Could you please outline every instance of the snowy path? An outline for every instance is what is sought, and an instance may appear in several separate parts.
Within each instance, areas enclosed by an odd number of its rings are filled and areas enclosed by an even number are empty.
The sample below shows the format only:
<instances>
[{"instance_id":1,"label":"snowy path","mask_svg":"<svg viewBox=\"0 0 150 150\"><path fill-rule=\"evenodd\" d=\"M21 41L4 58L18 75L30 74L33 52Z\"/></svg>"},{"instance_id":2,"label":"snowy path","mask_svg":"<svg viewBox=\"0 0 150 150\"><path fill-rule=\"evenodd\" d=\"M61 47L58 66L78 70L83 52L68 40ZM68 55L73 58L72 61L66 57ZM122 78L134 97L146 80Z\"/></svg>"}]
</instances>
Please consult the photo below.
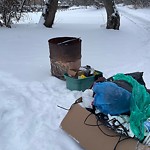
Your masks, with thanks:
<instances>
[{"instance_id":1,"label":"snowy path","mask_svg":"<svg viewBox=\"0 0 150 150\"><path fill-rule=\"evenodd\" d=\"M119 12L121 15L122 16L134 23L135 25L142 29L145 29L146 31L150 31L150 14L146 13L147 14L143 14L141 15L140 13L140 15L135 12L136 11L134 8L134 11L132 7L132 9L130 8L127 9L129 10L128 12L126 8L125 10L122 6L121 8L118 8Z\"/></svg>"}]
</instances>

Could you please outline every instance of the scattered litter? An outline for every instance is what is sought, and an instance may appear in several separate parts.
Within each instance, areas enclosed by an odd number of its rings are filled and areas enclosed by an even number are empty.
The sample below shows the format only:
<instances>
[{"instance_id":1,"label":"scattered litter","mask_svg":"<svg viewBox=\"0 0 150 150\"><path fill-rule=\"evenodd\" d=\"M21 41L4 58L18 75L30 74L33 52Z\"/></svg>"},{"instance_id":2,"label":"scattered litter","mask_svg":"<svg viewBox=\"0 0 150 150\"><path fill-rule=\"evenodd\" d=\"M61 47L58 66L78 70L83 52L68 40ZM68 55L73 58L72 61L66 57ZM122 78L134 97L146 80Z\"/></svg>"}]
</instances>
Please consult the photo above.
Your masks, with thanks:
<instances>
[{"instance_id":1,"label":"scattered litter","mask_svg":"<svg viewBox=\"0 0 150 150\"><path fill-rule=\"evenodd\" d=\"M90 88L98 78L103 76L103 73L100 71L96 70L90 66L88 65L81 67L78 70L74 69L69 69L68 72L64 74L64 76L66 80L66 87L70 90L72 90L85 91L85 90Z\"/></svg>"},{"instance_id":2,"label":"scattered litter","mask_svg":"<svg viewBox=\"0 0 150 150\"><path fill-rule=\"evenodd\" d=\"M150 100L149 89L146 88L146 85L142 77L144 73L138 72L128 74L118 74L108 79L100 75L94 82L91 88L85 89L82 93L82 101L81 105L77 104L73 105L66 116L61 123L61 127L80 143L86 150L99 150L99 147L103 145L103 150L114 150L118 149L125 150L139 150L143 149L146 150L150 150ZM80 80L88 78L91 74L94 75L95 70L89 66L81 67L79 72L74 73L74 72L69 75L73 79ZM82 79L77 78L82 75L84 75ZM87 143L85 139L90 139ZM130 147L127 146L130 145Z\"/></svg>"}]
</instances>

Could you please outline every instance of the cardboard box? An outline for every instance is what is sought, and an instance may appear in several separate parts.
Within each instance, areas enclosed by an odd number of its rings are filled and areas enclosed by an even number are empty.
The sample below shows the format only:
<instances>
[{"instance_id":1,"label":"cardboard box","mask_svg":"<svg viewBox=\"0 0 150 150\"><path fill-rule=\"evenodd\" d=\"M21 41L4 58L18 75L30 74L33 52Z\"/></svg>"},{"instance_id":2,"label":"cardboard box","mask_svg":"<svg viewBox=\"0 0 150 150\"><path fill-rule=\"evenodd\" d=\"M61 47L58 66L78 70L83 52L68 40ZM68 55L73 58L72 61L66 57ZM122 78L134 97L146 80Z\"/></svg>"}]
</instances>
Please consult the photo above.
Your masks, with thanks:
<instances>
[{"instance_id":1,"label":"cardboard box","mask_svg":"<svg viewBox=\"0 0 150 150\"><path fill-rule=\"evenodd\" d=\"M77 73L78 71L74 69L69 69L67 73L69 76L73 77L77 77Z\"/></svg>"},{"instance_id":2,"label":"cardboard box","mask_svg":"<svg viewBox=\"0 0 150 150\"><path fill-rule=\"evenodd\" d=\"M102 131L96 126L89 126L92 125L96 125L96 119L95 115L92 114L87 120L86 122L91 125L86 125L84 122L87 117L90 113L89 111L82 107L78 104L76 104L71 107L71 108L61 123L60 127L65 131L74 139L86 150L115 150L114 148L117 143L119 139L119 135L118 137L111 137L103 134L105 133L109 135L118 135L114 131L105 126L100 126L100 127ZM148 147L143 145L134 139L130 139L132 138L124 140L118 144L116 150L150 150ZM125 138L123 135L121 138ZM104 133L101 132L103 131Z\"/></svg>"}]
</instances>

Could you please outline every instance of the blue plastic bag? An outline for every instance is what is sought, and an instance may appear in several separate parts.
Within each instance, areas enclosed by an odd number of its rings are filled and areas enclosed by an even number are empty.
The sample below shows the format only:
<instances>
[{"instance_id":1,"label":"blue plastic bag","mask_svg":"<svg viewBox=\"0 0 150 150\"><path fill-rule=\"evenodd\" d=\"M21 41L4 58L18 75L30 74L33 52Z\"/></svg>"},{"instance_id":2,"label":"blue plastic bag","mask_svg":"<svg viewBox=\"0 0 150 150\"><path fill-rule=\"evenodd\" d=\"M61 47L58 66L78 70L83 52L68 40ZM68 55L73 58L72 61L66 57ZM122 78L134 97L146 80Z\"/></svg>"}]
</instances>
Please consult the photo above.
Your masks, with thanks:
<instances>
[{"instance_id":1,"label":"blue plastic bag","mask_svg":"<svg viewBox=\"0 0 150 150\"><path fill-rule=\"evenodd\" d=\"M115 115L119 115L123 113L126 113L130 111L130 105L131 93L115 84L116 83L110 82L99 82L94 84L93 89L94 93L95 93L93 105L101 112L105 114Z\"/></svg>"}]
</instances>

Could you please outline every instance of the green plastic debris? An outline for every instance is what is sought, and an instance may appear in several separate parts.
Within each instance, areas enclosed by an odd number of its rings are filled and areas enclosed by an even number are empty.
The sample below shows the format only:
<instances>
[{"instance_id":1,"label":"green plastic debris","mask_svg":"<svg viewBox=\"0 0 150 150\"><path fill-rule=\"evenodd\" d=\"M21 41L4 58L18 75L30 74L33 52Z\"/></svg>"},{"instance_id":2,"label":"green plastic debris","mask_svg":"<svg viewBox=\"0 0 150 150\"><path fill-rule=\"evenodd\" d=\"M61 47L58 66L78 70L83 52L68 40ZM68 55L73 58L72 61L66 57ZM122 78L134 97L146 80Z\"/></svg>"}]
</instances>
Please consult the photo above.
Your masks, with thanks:
<instances>
[{"instance_id":1,"label":"green plastic debris","mask_svg":"<svg viewBox=\"0 0 150 150\"><path fill-rule=\"evenodd\" d=\"M117 74L114 76L113 77L114 80L123 80L127 82L133 87L132 90L130 105L130 125L131 129L137 139L138 138L141 142L144 138L144 123L150 116L150 94L147 92L145 87L137 82L134 78L128 75L126 75L119 73L121 74Z\"/></svg>"}]
</instances>

